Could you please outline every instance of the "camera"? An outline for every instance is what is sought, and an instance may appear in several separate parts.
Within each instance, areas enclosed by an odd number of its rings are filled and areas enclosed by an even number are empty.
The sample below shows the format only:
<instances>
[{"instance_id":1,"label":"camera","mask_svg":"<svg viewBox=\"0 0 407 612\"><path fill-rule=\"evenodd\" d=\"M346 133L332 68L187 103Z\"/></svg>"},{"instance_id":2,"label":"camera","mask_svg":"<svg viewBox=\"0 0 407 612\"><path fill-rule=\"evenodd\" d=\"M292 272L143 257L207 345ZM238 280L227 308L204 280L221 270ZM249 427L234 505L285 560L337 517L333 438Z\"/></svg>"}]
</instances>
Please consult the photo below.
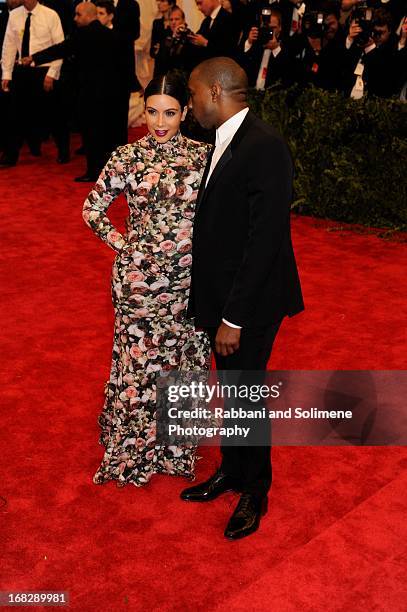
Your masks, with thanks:
<instances>
[{"instance_id":1,"label":"camera","mask_svg":"<svg viewBox=\"0 0 407 612\"><path fill-rule=\"evenodd\" d=\"M273 39L274 35L274 28L270 25L271 19L272 9L268 7L262 9L260 13L259 24L259 36L258 40L261 45L266 45L269 41Z\"/></svg>"},{"instance_id":2,"label":"camera","mask_svg":"<svg viewBox=\"0 0 407 612\"><path fill-rule=\"evenodd\" d=\"M373 37L373 3L368 0L364 0L357 5L354 9L352 13L352 19L362 30L355 39L355 43L359 46L365 46L369 39L369 38Z\"/></svg>"},{"instance_id":3,"label":"camera","mask_svg":"<svg viewBox=\"0 0 407 612\"><path fill-rule=\"evenodd\" d=\"M188 36L193 35L194 35L194 33L186 24L184 25L180 25L178 29L177 30L175 37L179 45L180 44L186 44L188 41Z\"/></svg>"},{"instance_id":4,"label":"camera","mask_svg":"<svg viewBox=\"0 0 407 612\"><path fill-rule=\"evenodd\" d=\"M321 38L322 39L327 29L325 22L325 17L322 12L314 11L309 12L305 13L302 19L302 33L306 36L310 38L315 39Z\"/></svg>"}]
</instances>

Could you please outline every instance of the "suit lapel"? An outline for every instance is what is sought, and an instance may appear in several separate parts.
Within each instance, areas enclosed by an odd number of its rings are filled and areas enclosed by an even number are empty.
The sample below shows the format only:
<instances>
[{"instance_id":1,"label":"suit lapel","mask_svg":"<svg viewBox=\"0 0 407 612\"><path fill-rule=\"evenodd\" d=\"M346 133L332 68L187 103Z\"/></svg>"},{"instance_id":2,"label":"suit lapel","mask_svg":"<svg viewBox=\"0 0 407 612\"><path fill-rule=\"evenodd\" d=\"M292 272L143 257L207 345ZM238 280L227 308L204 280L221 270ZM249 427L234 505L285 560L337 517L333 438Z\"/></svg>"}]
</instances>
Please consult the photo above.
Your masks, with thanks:
<instances>
[{"instance_id":1,"label":"suit lapel","mask_svg":"<svg viewBox=\"0 0 407 612\"><path fill-rule=\"evenodd\" d=\"M206 196L213 187L226 165L233 157L233 152L237 147L252 123L255 119L255 116L249 111L241 125L234 136L232 140L225 150L215 167L209 179L208 184L205 188L205 186L211 163L212 158L215 148L213 148L207 162L198 194L195 210L195 215L198 211L198 210Z\"/></svg>"},{"instance_id":2,"label":"suit lapel","mask_svg":"<svg viewBox=\"0 0 407 612\"><path fill-rule=\"evenodd\" d=\"M203 195L205 190L205 186L207 178L210 168L212 157L214 152L214 148L213 146L209 155L202 178L199 189L195 208L195 214L196 214L203 198Z\"/></svg>"},{"instance_id":3,"label":"suit lapel","mask_svg":"<svg viewBox=\"0 0 407 612\"><path fill-rule=\"evenodd\" d=\"M229 144L218 161L210 177L207 185L205 191L205 196L209 192L219 177L226 164L232 159L232 155L231 144Z\"/></svg>"}]
</instances>

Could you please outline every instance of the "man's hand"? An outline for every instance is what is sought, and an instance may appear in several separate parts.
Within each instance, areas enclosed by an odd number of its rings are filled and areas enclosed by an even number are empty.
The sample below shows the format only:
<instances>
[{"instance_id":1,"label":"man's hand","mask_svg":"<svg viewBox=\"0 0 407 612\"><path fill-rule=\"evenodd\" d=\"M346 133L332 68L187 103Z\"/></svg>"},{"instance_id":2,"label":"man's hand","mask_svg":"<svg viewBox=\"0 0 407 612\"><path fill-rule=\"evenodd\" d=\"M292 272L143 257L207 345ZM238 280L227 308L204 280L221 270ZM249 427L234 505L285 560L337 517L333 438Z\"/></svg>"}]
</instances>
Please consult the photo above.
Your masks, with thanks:
<instances>
[{"instance_id":1,"label":"man's hand","mask_svg":"<svg viewBox=\"0 0 407 612\"><path fill-rule=\"evenodd\" d=\"M49 92L53 90L54 83L54 79L52 77L46 76L44 80L44 84L43 84L45 92Z\"/></svg>"},{"instance_id":2,"label":"man's hand","mask_svg":"<svg viewBox=\"0 0 407 612\"><path fill-rule=\"evenodd\" d=\"M348 38L353 41L362 31L362 28L354 21L352 21L349 28Z\"/></svg>"},{"instance_id":3,"label":"man's hand","mask_svg":"<svg viewBox=\"0 0 407 612\"><path fill-rule=\"evenodd\" d=\"M254 42L258 40L259 35L259 31L257 27L252 27L249 32L247 40L248 43L252 45Z\"/></svg>"},{"instance_id":4,"label":"man's hand","mask_svg":"<svg viewBox=\"0 0 407 612\"><path fill-rule=\"evenodd\" d=\"M241 329L233 328L222 322L218 329L215 340L215 348L216 352L225 357L232 354L239 349L240 341Z\"/></svg>"},{"instance_id":5,"label":"man's hand","mask_svg":"<svg viewBox=\"0 0 407 612\"><path fill-rule=\"evenodd\" d=\"M32 64L33 60L32 56L26 56L21 59L21 64L24 66L30 66Z\"/></svg>"},{"instance_id":6,"label":"man's hand","mask_svg":"<svg viewBox=\"0 0 407 612\"><path fill-rule=\"evenodd\" d=\"M196 45L197 46L206 47L208 44L208 40L200 34L195 34L188 36L188 38L192 44Z\"/></svg>"},{"instance_id":7,"label":"man's hand","mask_svg":"<svg viewBox=\"0 0 407 612\"><path fill-rule=\"evenodd\" d=\"M2 91L5 92L9 92L10 90L10 80L4 79L3 79L1 83Z\"/></svg>"}]
</instances>

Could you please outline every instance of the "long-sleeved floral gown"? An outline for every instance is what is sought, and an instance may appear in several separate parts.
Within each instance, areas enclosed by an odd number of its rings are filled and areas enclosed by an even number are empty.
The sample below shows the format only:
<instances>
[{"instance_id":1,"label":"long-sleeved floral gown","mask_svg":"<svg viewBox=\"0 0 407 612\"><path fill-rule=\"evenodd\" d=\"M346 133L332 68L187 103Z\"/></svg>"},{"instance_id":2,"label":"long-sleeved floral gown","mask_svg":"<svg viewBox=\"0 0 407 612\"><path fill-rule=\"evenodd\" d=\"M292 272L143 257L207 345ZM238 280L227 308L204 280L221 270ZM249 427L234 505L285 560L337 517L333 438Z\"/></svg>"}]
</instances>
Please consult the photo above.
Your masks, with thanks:
<instances>
[{"instance_id":1,"label":"long-sleeved floral gown","mask_svg":"<svg viewBox=\"0 0 407 612\"><path fill-rule=\"evenodd\" d=\"M204 370L209 367L210 349L208 336L195 330L192 322L185 317L190 281L192 225L197 194L208 152L208 146L188 139L178 133L166 143L160 145L150 134L133 144L120 147L114 152L84 204L83 215L86 222L97 235L117 252L112 271L112 296L115 313L114 340L110 378L106 386L104 407L99 419L101 429L100 442L105 448L103 460L93 479L97 484L114 478L120 487L129 482L139 486L148 482L154 472L194 477L195 447L158 446L156 439L155 406L155 375L161 370ZM126 236L121 235L106 216L106 212L113 200L124 191L129 207Z\"/></svg>"}]
</instances>

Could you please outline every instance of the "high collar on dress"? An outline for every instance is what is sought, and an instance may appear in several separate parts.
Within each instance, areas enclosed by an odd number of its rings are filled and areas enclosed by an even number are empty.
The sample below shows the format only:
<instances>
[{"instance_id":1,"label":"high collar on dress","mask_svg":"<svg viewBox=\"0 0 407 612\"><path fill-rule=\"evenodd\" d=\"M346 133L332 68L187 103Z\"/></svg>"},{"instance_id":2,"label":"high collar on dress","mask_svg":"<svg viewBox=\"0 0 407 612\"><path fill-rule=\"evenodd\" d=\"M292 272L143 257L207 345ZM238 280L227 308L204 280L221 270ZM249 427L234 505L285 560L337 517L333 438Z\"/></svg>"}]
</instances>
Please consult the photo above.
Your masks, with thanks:
<instances>
[{"instance_id":1,"label":"high collar on dress","mask_svg":"<svg viewBox=\"0 0 407 612\"><path fill-rule=\"evenodd\" d=\"M170 151L175 148L178 148L184 144L184 138L179 131L170 139L164 143L160 143L156 140L152 134L148 133L146 138L149 143L154 149L165 152L166 151Z\"/></svg>"}]
</instances>

